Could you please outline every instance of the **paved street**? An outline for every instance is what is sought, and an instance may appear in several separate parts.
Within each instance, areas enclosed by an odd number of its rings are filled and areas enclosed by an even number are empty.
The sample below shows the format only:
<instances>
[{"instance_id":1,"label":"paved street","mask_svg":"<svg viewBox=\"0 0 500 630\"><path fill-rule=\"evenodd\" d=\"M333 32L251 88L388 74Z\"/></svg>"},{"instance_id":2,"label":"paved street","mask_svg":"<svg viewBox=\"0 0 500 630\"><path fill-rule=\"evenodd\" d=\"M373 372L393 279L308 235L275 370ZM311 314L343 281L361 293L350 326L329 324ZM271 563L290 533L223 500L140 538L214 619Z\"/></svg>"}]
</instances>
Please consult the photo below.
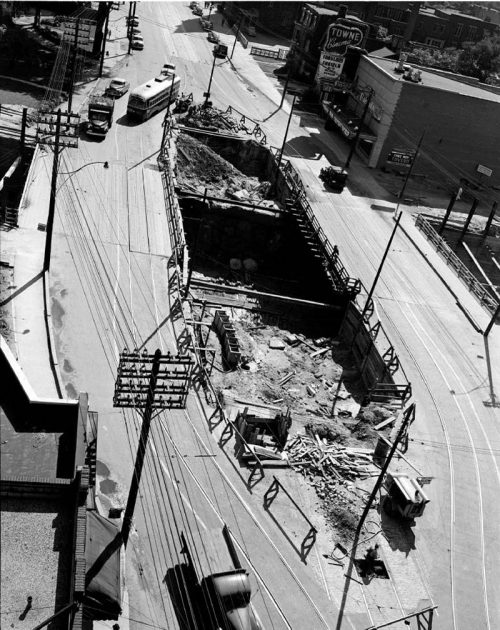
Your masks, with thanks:
<instances>
[{"instance_id":1,"label":"paved street","mask_svg":"<svg viewBox=\"0 0 500 630\"><path fill-rule=\"evenodd\" d=\"M423 475L435 478L427 488L432 502L413 530L414 540L387 536L388 565L397 579L385 585L360 586L345 579L343 570L324 565L319 557L303 565L246 486L246 472L235 467L233 453L224 453L209 431L202 392L191 392L186 410L163 413L154 420L136 513L135 526L126 555L126 612L119 626L178 628L187 614L165 583L174 566L184 563L179 533L185 534L200 572L227 570L232 564L220 531L225 522L232 531L245 566L251 569L255 608L265 628L364 628L400 617L430 599L440 607L433 627L438 630L489 629L500 627L500 541L498 535L500 476L498 460L500 410L484 405L491 398L484 336L472 326L484 330L490 318L420 235L406 209L402 227L396 235L375 293L376 313L396 350L412 385L417 412L407 457ZM141 422L134 412L114 409L112 401L119 352L123 347L176 352L176 277L169 260L171 253L160 172L156 162L162 131L162 112L143 124L131 124L126 118L127 95L116 101L114 123L103 143L81 138L79 148L62 151L50 278L51 311L59 364L68 398L86 390L99 417L98 488L103 511L126 503ZM367 169L353 159L352 189L339 196L325 191L317 175L328 160L346 159L347 147L312 114L297 114L292 117L285 154L299 173L315 213L330 241L338 246L345 268L369 290L394 224L393 208ZM119 55L112 76L123 76L133 87L157 74L164 62L175 62L182 90L200 101L209 81L212 47L186 3L138 3L145 50L124 56L125 39L112 43ZM237 44L232 62L217 60L210 97L218 107L232 106L262 123L270 145L281 146L290 106L277 110L281 96L255 60ZM491 380L500 395L500 327L494 326L490 335ZM47 194L50 178L50 155L41 155L33 187ZM234 38L216 13L212 19L231 49ZM127 8L112 13L117 36ZM29 360L20 352L19 360L29 375ZM50 382L37 394L53 394ZM428 264L429 260L446 281L447 287Z\"/></svg>"}]
</instances>

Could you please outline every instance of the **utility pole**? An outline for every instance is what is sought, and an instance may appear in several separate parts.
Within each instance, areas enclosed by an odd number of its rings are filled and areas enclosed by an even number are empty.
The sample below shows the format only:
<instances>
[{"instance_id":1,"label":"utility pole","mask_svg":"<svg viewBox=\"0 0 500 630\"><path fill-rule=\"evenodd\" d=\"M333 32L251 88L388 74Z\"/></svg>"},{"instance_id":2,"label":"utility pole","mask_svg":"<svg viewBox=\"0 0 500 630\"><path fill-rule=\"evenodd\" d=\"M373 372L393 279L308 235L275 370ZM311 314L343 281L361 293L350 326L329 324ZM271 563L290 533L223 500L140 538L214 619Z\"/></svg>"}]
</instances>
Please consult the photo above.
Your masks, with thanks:
<instances>
[{"instance_id":1,"label":"utility pole","mask_svg":"<svg viewBox=\"0 0 500 630\"><path fill-rule=\"evenodd\" d=\"M284 90L282 96L281 103L280 101L279 109L281 109L283 105L285 98L289 82L290 76L290 69L289 67L287 74L286 81L284 86Z\"/></svg>"},{"instance_id":2,"label":"utility pole","mask_svg":"<svg viewBox=\"0 0 500 630\"><path fill-rule=\"evenodd\" d=\"M111 4L109 1L107 4L107 10L104 28L103 39L100 64L99 71L99 78L102 77L103 67L105 54L106 42L108 30L109 22L109 17L111 8Z\"/></svg>"},{"instance_id":3,"label":"utility pole","mask_svg":"<svg viewBox=\"0 0 500 630\"><path fill-rule=\"evenodd\" d=\"M399 209L400 201L403 196L406 189L407 184L409 180L415 164L417 159L418 155L425 133L425 130L421 136L418 143L412 160L404 181L403 186L401 190L398 195L398 202L396 208L396 213Z\"/></svg>"},{"instance_id":4,"label":"utility pole","mask_svg":"<svg viewBox=\"0 0 500 630\"><path fill-rule=\"evenodd\" d=\"M69 112L64 114L66 120L64 124L65 128L64 133L61 133L61 120L62 114L60 109L56 112L40 113L36 135L37 142L54 146L54 154L53 161L48 215L46 227L46 237L43 270L48 272L50 265L50 258L57 187L58 164L60 149L62 147L78 147L78 132L80 116ZM55 124L55 135L54 132L54 122Z\"/></svg>"},{"instance_id":5,"label":"utility pole","mask_svg":"<svg viewBox=\"0 0 500 630\"><path fill-rule=\"evenodd\" d=\"M128 24L127 35L129 39L128 50L127 54L130 54L131 49L132 35L133 21L135 17L136 9L136 2L132 2L131 5L131 9L132 13L129 12ZM133 6L133 11L132 8L132 4Z\"/></svg>"},{"instance_id":6,"label":"utility pole","mask_svg":"<svg viewBox=\"0 0 500 630\"><path fill-rule=\"evenodd\" d=\"M69 91L68 106L67 111L71 113L72 107L72 102L74 86L76 75L76 64L77 54L78 46L77 48L80 20L77 18L75 26L75 36L73 53L72 62L72 67L70 87Z\"/></svg>"},{"instance_id":7,"label":"utility pole","mask_svg":"<svg viewBox=\"0 0 500 630\"><path fill-rule=\"evenodd\" d=\"M204 105L205 109L208 105L208 101L210 96L210 90L214 71L216 58L215 51L214 49L213 53L213 57L214 57L208 86L207 91L204 93L205 99Z\"/></svg>"},{"instance_id":8,"label":"utility pole","mask_svg":"<svg viewBox=\"0 0 500 630\"><path fill-rule=\"evenodd\" d=\"M356 135L351 144L350 150L344 167L344 171L348 169L356 148L364 121L373 95L373 90L370 89L360 122L356 131Z\"/></svg>"},{"instance_id":9,"label":"utility pole","mask_svg":"<svg viewBox=\"0 0 500 630\"><path fill-rule=\"evenodd\" d=\"M356 530L354 540L358 540L363 526L370 509L383 482L385 475L399 443L401 439L406 433L408 425L414 417L415 409L415 403L412 403L403 413L403 419L397 435L392 445L391 449L381 470L371 494L365 506Z\"/></svg>"},{"instance_id":10,"label":"utility pole","mask_svg":"<svg viewBox=\"0 0 500 630\"><path fill-rule=\"evenodd\" d=\"M284 137L281 149L279 154L276 172L277 170L276 176L278 176L281 163L286 143L288 133L295 104L296 98L296 93L294 93L289 115L286 128Z\"/></svg>"},{"instance_id":11,"label":"utility pole","mask_svg":"<svg viewBox=\"0 0 500 630\"><path fill-rule=\"evenodd\" d=\"M59 159L60 136L61 118L61 110L59 109L57 113L56 128L54 151L50 192L49 209L46 230L46 237L43 270L48 271L50 267L51 244L52 240L55 206L57 182L58 165Z\"/></svg>"},{"instance_id":12,"label":"utility pole","mask_svg":"<svg viewBox=\"0 0 500 630\"><path fill-rule=\"evenodd\" d=\"M438 230L438 234L441 235L444 230L455 203L460 198L461 194L461 188L459 188L458 191L454 192L451 197L444 216L440 226Z\"/></svg>"},{"instance_id":13,"label":"utility pole","mask_svg":"<svg viewBox=\"0 0 500 630\"><path fill-rule=\"evenodd\" d=\"M402 214L401 210L396 219L395 225L392 232L383 255L370 290L364 307L360 321L362 322L365 314L369 306L371 300L379 278L384 264L394 237L400 222Z\"/></svg>"},{"instance_id":14,"label":"utility pole","mask_svg":"<svg viewBox=\"0 0 500 630\"><path fill-rule=\"evenodd\" d=\"M496 210L498 203L497 201L493 201L492 207L483 233L483 238L486 238L489 234L490 228L494 217L496 213Z\"/></svg>"},{"instance_id":15,"label":"utility pole","mask_svg":"<svg viewBox=\"0 0 500 630\"><path fill-rule=\"evenodd\" d=\"M458 244L459 243L463 240L465 236L470 223L477 207L479 202L477 198L474 198L470 209L462 230L462 231L458 240Z\"/></svg>"},{"instance_id":16,"label":"utility pole","mask_svg":"<svg viewBox=\"0 0 500 630\"><path fill-rule=\"evenodd\" d=\"M128 543L144 462L150 429L155 410L161 411L165 409L181 409L185 408L190 376L194 361L191 356L162 355L161 350L157 349L154 354L124 351L120 354L120 358L113 402L113 407L128 407L140 412L143 420L137 448L135 464L121 531L124 546Z\"/></svg>"}]
</instances>

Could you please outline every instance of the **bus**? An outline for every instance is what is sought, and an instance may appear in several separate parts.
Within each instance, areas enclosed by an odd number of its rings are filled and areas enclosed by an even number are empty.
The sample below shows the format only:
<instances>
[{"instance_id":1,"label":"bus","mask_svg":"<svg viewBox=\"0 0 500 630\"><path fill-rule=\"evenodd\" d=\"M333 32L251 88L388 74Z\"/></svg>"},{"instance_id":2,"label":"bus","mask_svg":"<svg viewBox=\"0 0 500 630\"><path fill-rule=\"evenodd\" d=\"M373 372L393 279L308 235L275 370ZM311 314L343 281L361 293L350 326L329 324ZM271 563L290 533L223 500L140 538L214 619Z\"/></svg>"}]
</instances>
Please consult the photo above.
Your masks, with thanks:
<instances>
[{"instance_id":1,"label":"bus","mask_svg":"<svg viewBox=\"0 0 500 630\"><path fill-rule=\"evenodd\" d=\"M131 117L138 118L142 121L146 120L157 112L167 107L170 100L173 107L179 93L180 85L180 77L169 75L161 75L139 86L130 92L127 108L127 114Z\"/></svg>"}]
</instances>

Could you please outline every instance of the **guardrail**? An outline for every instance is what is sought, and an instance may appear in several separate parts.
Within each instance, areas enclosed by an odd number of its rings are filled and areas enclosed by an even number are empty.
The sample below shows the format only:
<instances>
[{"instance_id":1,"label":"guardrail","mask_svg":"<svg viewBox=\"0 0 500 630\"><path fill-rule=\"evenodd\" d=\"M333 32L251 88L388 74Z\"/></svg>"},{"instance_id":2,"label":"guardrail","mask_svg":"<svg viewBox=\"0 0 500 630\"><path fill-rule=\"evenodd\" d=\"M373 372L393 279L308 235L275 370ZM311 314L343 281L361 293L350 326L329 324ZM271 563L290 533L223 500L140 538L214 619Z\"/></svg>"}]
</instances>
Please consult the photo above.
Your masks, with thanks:
<instances>
[{"instance_id":1,"label":"guardrail","mask_svg":"<svg viewBox=\"0 0 500 630\"><path fill-rule=\"evenodd\" d=\"M289 160L282 160L280 170L292 192L294 202L302 211L309 221L312 230L315 234L321 246L323 254L327 261L329 270L333 273L341 285L341 289L349 293L352 299L361 291L361 284L359 279L350 277L339 257L337 249L329 240L319 222L306 196L306 193L302 181L300 177ZM271 146L271 151L276 161L280 150Z\"/></svg>"},{"instance_id":2,"label":"guardrail","mask_svg":"<svg viewBox=\"0 0 500 630\"><path fill-rule=\"evenodd\" d=\"M462 282L466 285L469 290L476 298L490 313L494 313L498 306L499 302L496 296L492 295L489 289L484 286L470 271L428 221L420 214L417 217L415 224L432 244L435 246L436 250L445 261L448 266L452 267Z\"/></svg>"}]
</instances>

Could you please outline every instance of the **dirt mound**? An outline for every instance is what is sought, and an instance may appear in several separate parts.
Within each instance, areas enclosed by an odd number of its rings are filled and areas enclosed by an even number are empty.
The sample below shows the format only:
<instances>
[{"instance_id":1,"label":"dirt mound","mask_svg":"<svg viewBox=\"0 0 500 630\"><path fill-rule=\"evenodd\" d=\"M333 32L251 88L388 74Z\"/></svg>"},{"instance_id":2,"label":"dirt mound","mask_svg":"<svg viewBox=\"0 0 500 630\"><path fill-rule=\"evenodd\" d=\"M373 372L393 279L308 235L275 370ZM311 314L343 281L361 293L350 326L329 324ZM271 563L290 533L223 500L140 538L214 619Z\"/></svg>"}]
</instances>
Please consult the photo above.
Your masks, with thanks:
<instances>
[{"instance_id":1,"label":"dirt mound","mask_svg":"<svg viewBox=\"0 0 500 630\"><path fill-rule=\"evenodd\" d=\"M208 196L235 198L244 201L260 201L266 197L270 184L266 182L261 182L258 178L245 175L228 161L202 142L187 134L181 132L177 139L177 180L181 187L202 194L206 187Z\"/></svg>"}]
</instances>

